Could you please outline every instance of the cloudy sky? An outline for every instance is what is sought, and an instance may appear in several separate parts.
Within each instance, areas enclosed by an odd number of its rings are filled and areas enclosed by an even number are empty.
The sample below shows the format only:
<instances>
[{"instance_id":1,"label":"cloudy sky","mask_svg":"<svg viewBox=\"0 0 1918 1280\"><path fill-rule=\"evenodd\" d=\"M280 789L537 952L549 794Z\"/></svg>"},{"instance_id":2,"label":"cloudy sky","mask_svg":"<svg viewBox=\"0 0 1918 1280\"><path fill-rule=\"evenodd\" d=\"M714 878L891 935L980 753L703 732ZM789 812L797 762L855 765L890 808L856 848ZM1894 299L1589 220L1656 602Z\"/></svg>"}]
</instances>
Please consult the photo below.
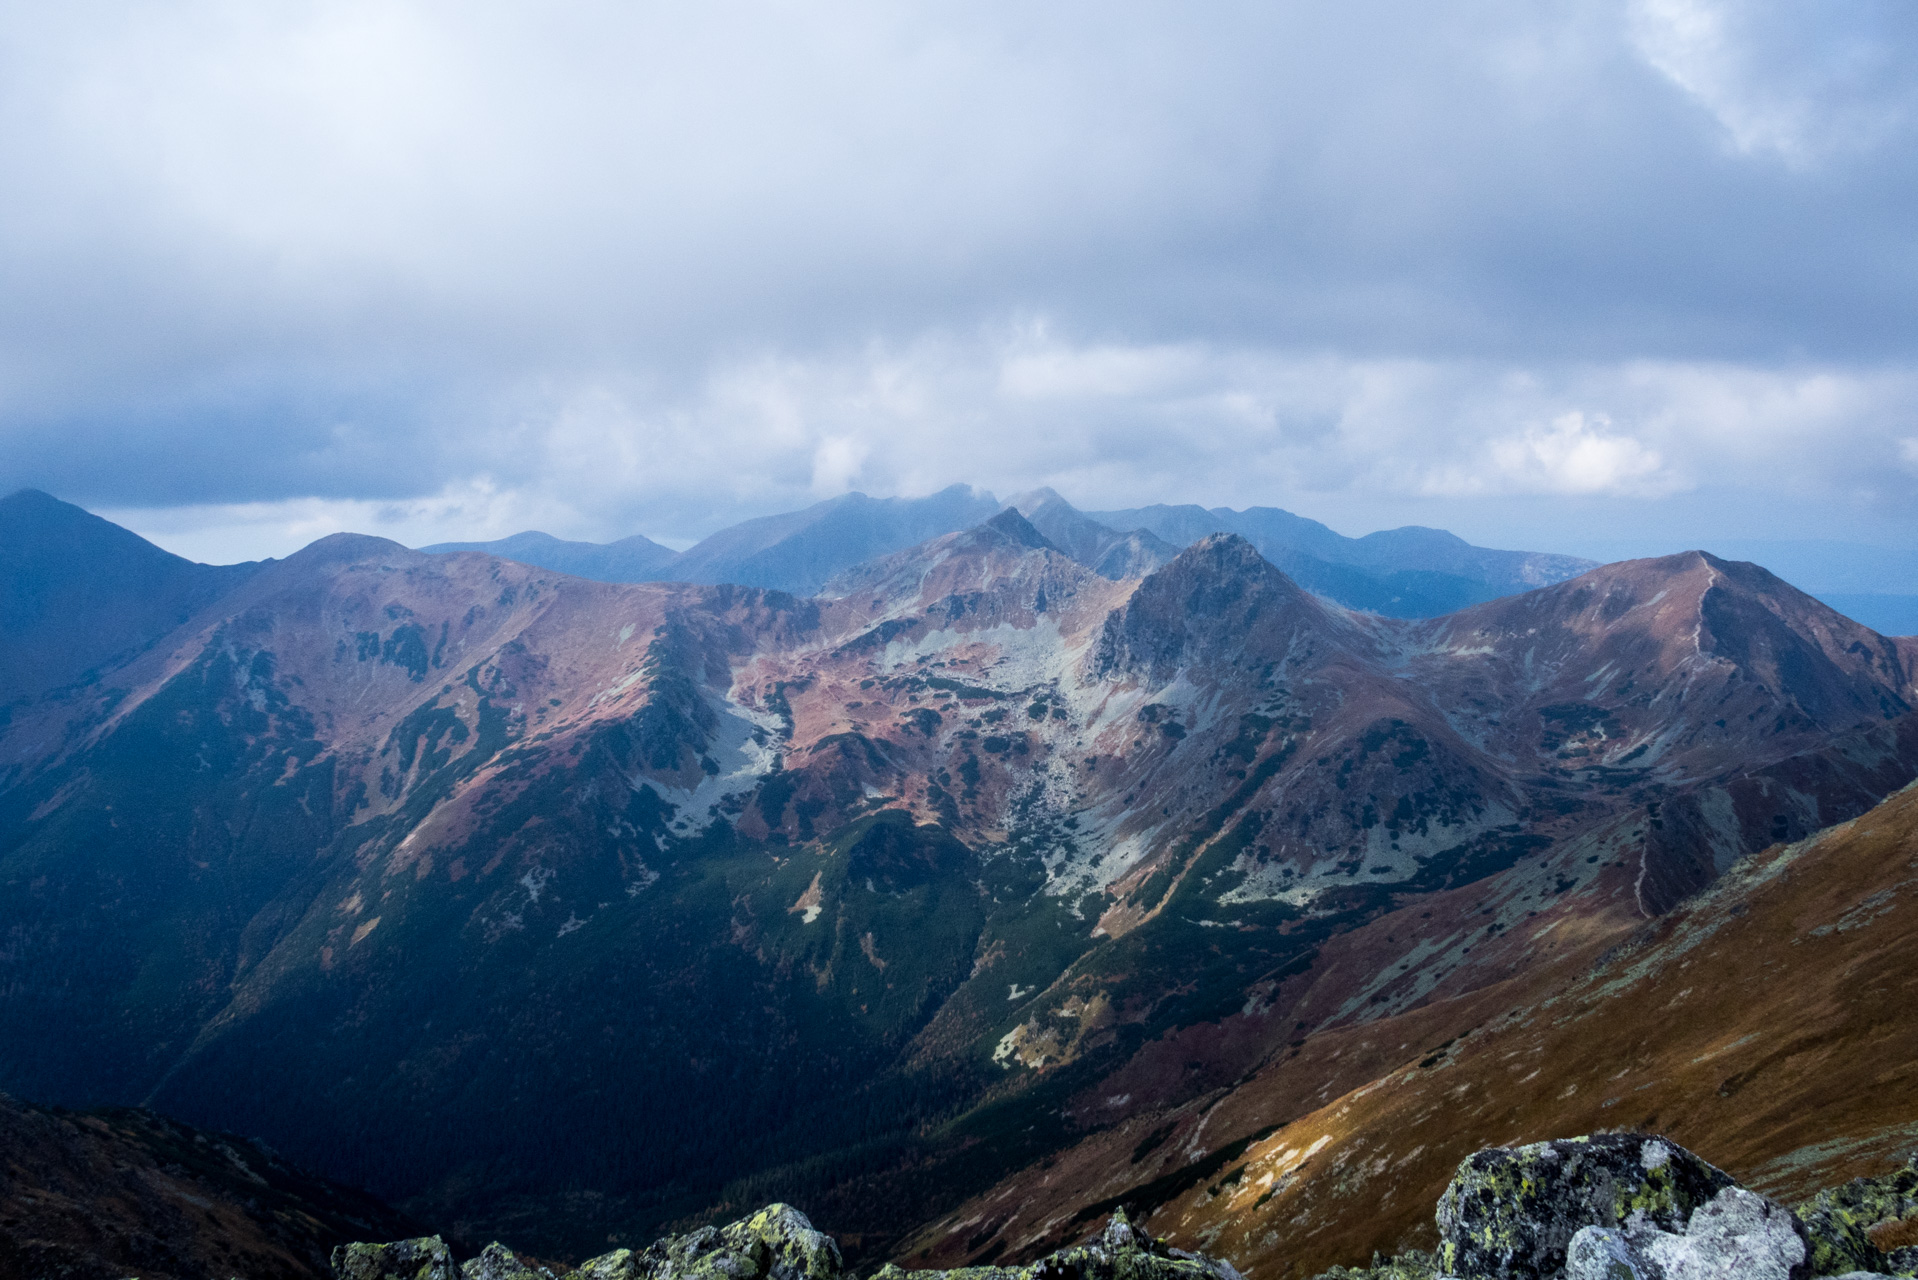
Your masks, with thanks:
<instances>
[{"instance_id":1,"label":"cloudy sky","mask_svg":"<svg viewBox=\"0 0 1918 1280\"><path fill-rule=\"evenodd\" d=\"M1905 0L1379 0L1174 3L590 3L73 3L0 6L0 489L40 486L205 560L280 554L341 527L422 543L538 529L594 540L642 532L681 544L726 523L848 491L913 495L963 480L1006 495L1044 483L1090 508L1172 501L1286 506L1351 533L1424 522L1498 545L1610 555L1688 545L1826 539L1918 551L1918 7Z\"/></svg>"}]
</instances>

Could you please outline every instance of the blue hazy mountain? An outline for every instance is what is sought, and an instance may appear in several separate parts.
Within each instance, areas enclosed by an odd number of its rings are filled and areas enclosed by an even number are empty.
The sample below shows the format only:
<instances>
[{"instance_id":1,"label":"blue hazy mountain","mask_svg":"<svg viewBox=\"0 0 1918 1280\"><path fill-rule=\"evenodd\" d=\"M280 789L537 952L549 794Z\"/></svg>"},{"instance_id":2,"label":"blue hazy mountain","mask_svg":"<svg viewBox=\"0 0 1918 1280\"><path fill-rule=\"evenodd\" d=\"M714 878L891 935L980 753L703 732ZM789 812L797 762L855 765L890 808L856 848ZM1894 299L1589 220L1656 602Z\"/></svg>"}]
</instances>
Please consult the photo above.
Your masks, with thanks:
<instances>
[{"instance_id":1,"label":"blue hazy mountain","mask_svg":"<svg viewBox=\"0 0 1918 1280\"><path fill-rule=\"evenodd\" d=\"M1087 513L1090 518L1114 529L1141 529L1180 549L1214 533L1239 533L1302 586L1350 607L1398 617L1435 616L1474 604L1560 582L1596 567L1596 562L1566 555L1480 548L1444 530L1410 526L1349 538L1316 521L1277 508L1255 507L1242 510L1161 504L1136 509Z\"/></svg>"},{"instance_id":2,"label":"blue hazy mountain","mask_svg":"<svg viewBox=\"0 0 1918 1280\"><path fill-rule=\"evenodd\" d=\"M527 564L604 582L682 581L713 584L730 583L812 594L833 576L858 564L979 523L995 514L1001 506L991 494L960 484L922 498L873 498L855 491L796 511L747 520L721 530L680 554L638 535L607 544L565 541L533 531L490 542L443 543L421 548L427 552L478 551Z\"/></svg>"},{"instance_id":3,"label":"blue hazy mountain","mask_svg":"<svg viewBox=\"0 0 1918 1280\"><path fill-rule=\"evenodd\" d=\"M490 542L449 542L422 548L429 553L475 551L588 579L614 583L632 583L661 580L663 570L679 556L678 552L638 534L605 544L563 540L539 531L528 531Z\"/></svg>"},{"instance_id":4,"label":"blue hazy mountain","mask_svg":"<svg viewBox=\"0 0 1918 1280\"><path fill-rule=\"evenodd\" d=\"M792 512L748 520L721 530L680 554L638 535L608 544L568 542L534 531L491 542L443 543L423 548L426 552L479 551L539 567L606 582L676 581L709 584L728 583L812 594L837 575L857 565L978 524L1007 507L1017 508L1052 544L1102 576L1115 580L1143 576L1170 561L1183 548L1214 532L1238 533L1307 589L1348 607L1398 617L1432 616L1569 578L1595 564L1572 556L1478 548L1443 530L1409 527L1349 539L1318 522L1274 508L1228 509L1162 505L1127 511L1085 513L1049 489L1038 489L1003 504L987 491L956 484L924 498L876 498L854 492Z\"/></svg>"},{"instance_id":5,"label":"blue hazy mountain","mask_svg":"<svg viewBox=\"0 0 1918 1280\"><path fill-rule=\"evenodd\" d=\"M0 649L7 657L0 665L0 721L12 705L86 679L90 672L145 648L249 577L257 564L210 566L175 556L119 526L38 490L22 489L0 500Z\"/></svg>"},{"instance_id":6,"label":"blue hazy mountain","mask_svg":"<svg viewBox=\"0 0 1918 1280\"><path fill-rule=\"evenodd\" d=\"M926 497L876 499L855 491L798 511L743 521L710 536L677 557L664 576L669 580L702 583L730 583L812 594L835 575L853 566L980 523L998 513L1001 505L991 493L965 485L954 485Z\"/></svg>"}]
</instances>

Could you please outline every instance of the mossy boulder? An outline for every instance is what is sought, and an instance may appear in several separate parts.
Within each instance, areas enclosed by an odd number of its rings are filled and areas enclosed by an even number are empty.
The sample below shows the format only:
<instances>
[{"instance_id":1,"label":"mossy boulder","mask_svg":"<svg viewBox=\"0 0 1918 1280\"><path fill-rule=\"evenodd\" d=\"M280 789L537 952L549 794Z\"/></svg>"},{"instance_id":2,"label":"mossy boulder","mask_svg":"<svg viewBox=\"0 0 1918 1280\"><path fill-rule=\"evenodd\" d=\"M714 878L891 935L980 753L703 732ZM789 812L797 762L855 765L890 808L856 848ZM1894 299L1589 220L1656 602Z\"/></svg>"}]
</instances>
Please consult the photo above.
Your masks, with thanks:
<instances>
[{"instance_id":1,"label":"mossy boulder","mask_svg":"<svg viewBox=\"0 0 1918 1280\"><path fill-rule=\"evenodd\" d=\"M722 1228L703 1227L681 1235L665 1237L638 1252L623 1248L590 1260L560 1280L839 1280L844 1265L835 1241L813 1228L807 1217L789 1205L776 1204Z\"/></svg>"},{"instance_id":2,"label":"mossy boulder","mask_svg":"<svg viewBox=\"0 0 1918 1280\"><path fill-rule=\"evenodd\" d=\"M631 1249L621 1248L590 1260L565 1276L563 1280L636 1280L638 1273L635 1255Z\"/></svg>"},{"instance_id":3,"label":"mossy boulder","mask_svg":"<svg viewBox=\"0 0 1918 1280\"><path fill-rule=\"evenodd\" d=\"M1313 1280L1448 1280L1440 1271L1436 1256L1421 1250L1411 1250L1388 1259L1376 1253L1369 1267L1351 1267L1335 1266L1319 1274Z\"/></svg>"},{"instance_id":4,"label":"mossy boulder","mask_svg":"<svg viewBox=\"0 0 1918 1280\"><path fill-rule=\"evenodd\" d=\"M1918 1276L1918 1157L1918 1153L1902 1168L1879 1178L1862 1178L1822 1191L1795 1211L1809 1238L1815 1276L1837 1275L1856 1270L1908 1277Z\"/></svg>"},{"instance_id":5,"label":"mossy boulder","mask_svg":"<svg viewBox=\"0 0 1918 1280\"><path fill-rule=\"evenodd\" d=\"M353 1243L337 1246L329 1260L337 1280L462 1280L449 1248L440 1236L436 1235L387 1243Z\"/></svg>"},{"instance_id":6,"label":"mossy boulder","mask_svg":"<svg viewBox=\"0 0 1918 1280\"><path fill-rule=\"evenodd\" d=\"M535 1268L524 1263L507 1247L496 1241L491 1243L477 1256L463 1263L460 1270L462 1280L552 1280L552 1273L544 1268Z\"/></svg>"},{"instance_id":7,"label":"mossy boulder","mask_svg":"<svg viewBox=\"0 0 1918 1280\"><path fill-rule=\"evenodd\" d=\"M1735 1182L1730 1176L1672 1142L1649 1134L1617 1133L1482 1150L1464 1160L1439 1202L1437 1217L1441 1243L1437 1261L1445 1274L1484 1280L1549 1280L1562 1274L1573 1236L1584 1227L1616 1228L1629 1219L1670 1232L1683 1231L1694 1212Z\"/></svg>"}]
</instances>

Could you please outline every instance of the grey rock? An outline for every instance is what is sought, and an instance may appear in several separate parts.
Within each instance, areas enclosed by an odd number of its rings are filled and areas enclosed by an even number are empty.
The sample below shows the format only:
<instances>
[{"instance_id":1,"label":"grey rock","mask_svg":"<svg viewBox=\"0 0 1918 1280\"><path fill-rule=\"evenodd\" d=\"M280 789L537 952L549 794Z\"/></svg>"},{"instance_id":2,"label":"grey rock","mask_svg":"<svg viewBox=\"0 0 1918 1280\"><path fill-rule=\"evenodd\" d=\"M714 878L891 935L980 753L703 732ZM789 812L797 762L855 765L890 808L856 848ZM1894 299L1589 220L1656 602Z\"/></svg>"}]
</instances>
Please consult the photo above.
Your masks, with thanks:
<instances>
[{"instance_id":1,"label":"grey rock","mask_svg":"<svg viewBox=\"0 0 1918 1280\"><path fill-rule=\"evenodd\" d=\"M639 1274L635 1255L631 1249L621 1248L590 1260L580 1266L576 1271L568 1273L564 1280L635 1280Z\"/></svg>"},{"instance_id":2,"label":"grey rock","mask_svg":"<svg viewBox=\"0 0 1918 1280\"><path fill-rule=\"evenodd\" d=\"M1444 1273L1486 1280L1553 1280L1563 1273L1572 1239L1584 1227L1617 1228L1634 1216L1645 1225L1672 1232L1683 1230L1694 1212L1735 1182L1726 1174L1676 1144L1654 1135L1622 1133L1482 1150L1463 1161L1439 1203L1437 1217L1441 1243L1437 1262Z\"/></svg>"},{"instance_id":3,"label":"grey rock","mask_svg":"<svg viewBox=\"0 0 1918 1280\"><path fill-rule=\"evenodd\" d=\"M1881 1177L1855 1179L1841 1186L1823 1191L1795 1210L1809 1237L1815 1274L1830 1275L1852 1270L1901 1276L1918 1274L1918 1248L1907 1246L1883 1252L1871 1239L1870 1232L1879 1225L1918 1217L1918 1155L1904 1167Z\"/></svg>"},{"instance_id":4,"label":"grey rock","mask_svg":"<svg viewBox=\"0 0 1918 1280\"><path fill-rule=\"evenodd\" d=\"M1694 1212L1684 1232L1665 1232L1635 1214L1620 1228L1585 1227L1575 1235L1567 1253L1566 1280L1803 1280L1810 1275L1809 1249L1801 1224L1788 1210L1748 1190L1731 1186Z\"/></svg>"},{"instance_id":5,"label":"grey rock","mask_svg":"<svg viewBox=\"0 0 1918 1280\"><path fill-rule=\"evenodd\" d=\"M552 1280L551 1273L543 1268L537 1269L526 1267L509 1248L496 1241L489 1244L477 1257L470 1259L460 1267L463 1280Z\"/></svg>"},{"instance_id":6,"label":"grey rock","mask_svg":"<svg viewBox=\"0 0 1918 1280\"><path fill-rule=\"evenodd\" d=\"M331 1266L337 1280L462 1280L448 1246L436 1235L388 1243L351 1243L337 1247L330 1258Z\"/></svg>"}]
</instances>

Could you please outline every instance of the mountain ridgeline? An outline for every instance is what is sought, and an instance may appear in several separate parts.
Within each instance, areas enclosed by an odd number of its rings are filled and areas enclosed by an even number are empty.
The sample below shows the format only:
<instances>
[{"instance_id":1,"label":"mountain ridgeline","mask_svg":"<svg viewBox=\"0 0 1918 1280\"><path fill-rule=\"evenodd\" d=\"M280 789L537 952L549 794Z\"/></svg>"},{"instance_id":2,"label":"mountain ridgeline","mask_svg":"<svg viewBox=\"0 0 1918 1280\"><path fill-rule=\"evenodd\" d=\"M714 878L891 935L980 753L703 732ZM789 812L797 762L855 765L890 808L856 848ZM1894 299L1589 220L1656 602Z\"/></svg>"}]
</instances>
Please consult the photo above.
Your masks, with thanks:
<instances>
[{"instance_id":1,"label":"mountain ridgeline","mask_svg":"<svg viewBox=\"0 0 1918 1280\"><path fill-rule=\"evenodd\" d=\"M566 542L534 531L491 542L438 544L424 549L432 553L474 550L565 573L610 582L672 581L745 584L812 595L839 574L859 564L983 522L1002 510L1017 510L1059 550L1107 579L1138 578L1170 561L1181 549L1215 533L1237 533L1302 586L1350 608L1399 617L1426 617L1563 580L1596 566L1577 557L1477 548L1444 531L1409 527L1352 539L1321 524L1275 508L1232 509L1158 506L1138 510L1089 514L1078 511L1051 489L1036 490L1001 504L988 493L957 484L929 497L876 499L854 492L796 512L750 520L723 530L680 554L638 535L608 544Z\"/></svg>"},{"instance_id":2,"label":"mountain ridgeline","mask_svg":"<svg viewBox=\"0 0 1918 1280\"><path fill-rule=\"evenodd\" d=\"M1877 636L1755 566L1694 553L1603 567L1428 619L1354 612L1309 589L1240 532L1124 534L1038 499L849 565L802 556L817 592L734 584L600 582L478 552L430 554L347 534L218 580L203 601L170 594L78 670L14 695L0 746L0 1089L60 1104L137 1103L264 1143L458 1234L571 1257L784 1199L875 1256L928 1245L927 1223L966 1258L1056 1247L1062 1227L1131 1203L1166 1232L1228 1192L1248 1233L1304 1210L1279 1182L1215 1184L1249 1151L1285 1175L1289 1132L1405 1061L1393 1045L1454 1062L1511 1008L1530 1007L1724 884L1757 853L1864 814L1918 775L1918 641ZM1099 1169L1100 1191L1035 1222L1009 1211L1049 1161ZM56 610L7 634L32 650Z\"/></svg>"}]
</instances>

